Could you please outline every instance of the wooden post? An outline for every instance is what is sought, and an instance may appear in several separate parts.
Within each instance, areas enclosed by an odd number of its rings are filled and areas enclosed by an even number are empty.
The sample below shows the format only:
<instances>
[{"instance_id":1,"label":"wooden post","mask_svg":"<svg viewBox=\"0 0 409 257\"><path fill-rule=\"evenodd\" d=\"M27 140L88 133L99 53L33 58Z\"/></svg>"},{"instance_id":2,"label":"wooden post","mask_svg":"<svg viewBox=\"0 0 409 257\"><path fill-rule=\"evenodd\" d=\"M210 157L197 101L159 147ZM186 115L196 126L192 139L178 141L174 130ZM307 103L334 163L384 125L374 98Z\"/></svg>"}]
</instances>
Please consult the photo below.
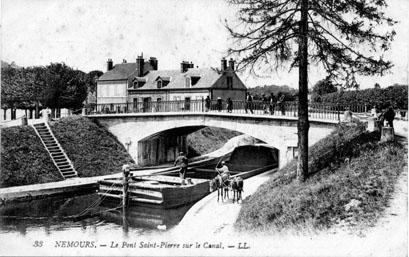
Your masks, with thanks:
<instances>
[{"instance_id":1,"label":"wooden post","mask_svg":"<svg viewBox=\"0 0 409 257\"><path fill-rule=\"evenodd\" d=\"M123 171L123 189L122 198L123 208L127 208L128 198L129 178L129 165L123 165L122 169Z\"/></svg>"},{"instance_id":2,"label":"wooden post","mask_svg":"<svg viewBox=\"0 0 409 257\"><path fill-rule=\"evenodd\" d=\"M381 137L380 141L383 142L395 141L394 140L394 129L395 128L387 126L389 127L382 127L381 132Z\"/></svg>"}]
</instances>

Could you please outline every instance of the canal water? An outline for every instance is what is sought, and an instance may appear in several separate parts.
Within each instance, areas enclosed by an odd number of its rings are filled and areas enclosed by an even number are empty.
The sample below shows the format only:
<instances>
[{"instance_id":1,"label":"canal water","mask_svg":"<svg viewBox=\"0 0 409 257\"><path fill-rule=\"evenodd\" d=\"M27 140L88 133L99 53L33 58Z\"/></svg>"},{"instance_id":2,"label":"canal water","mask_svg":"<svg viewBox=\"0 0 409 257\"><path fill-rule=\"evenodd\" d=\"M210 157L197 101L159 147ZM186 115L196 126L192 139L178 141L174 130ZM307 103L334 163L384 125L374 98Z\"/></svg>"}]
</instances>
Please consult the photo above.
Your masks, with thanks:
<instances>
[{"instance_id":1,"label":"canal water","mask_svg":"<svg viewBox=\"0 0 409 257\"><path fill-rule=\"evenodd\" d=\"M63 231L74 234L96 234L100 231L110 231L110 233L121 234L125 237L129 235L151 235L162 234L176 226L194 203L179 208L166 210L162 209L143 206L138 206L130 207L124 212L120 206L116 206L112 204L102 203L100 198L96 193L84 195L77 195L66 197L55 197L27 202L8 204L0 208L0 234L5 235L11 233L18 234L24 236L29 234L44 233L49 236L58 231Z\"/></svg>"},{"instance_id":2,"label":"canal water","mask_svg":"<svg viewBox=\"0 0 409 257\"><path fill-rule=\"evenodd\" d=\"M49 198L16 203L10 203L0 207L0 234L16 233L22 236L43 232L50 236L57 231L65 231L71 233L99 233L98 231L106 231L115 232L126 237L128 234L137 235L159 235L165 233L177 225L182 219L186 213L196 202L176 208L170 209L165 209L149 206L130 206L125 211L116 203L110 203L102 200L96 192L91 194L73 195L61 197L53 197ZM194 169L189 169L186 177L211 179L215 177L214 165L212 170L208 167L204 167L208 172L198 172ZM175 176L179 176L177 172L168 175Z\"/></svg>"},{"instance_id":3,"label":"canal water","mask_svg":"<svg viewBox=\"0 0 409 257\"><path fill-rule=\"evenodd\" d=\"M59 240L85 240L99 243L98 247L108 243L112 240L130 240L152 238L172 238L177 226L194 203L173 209L165 209L143 206L128 207L125 212L118 204L108 204L95 193L59 197L55 197L18 203L8 203L0 208L0 246L2 240L10 240L6 243L23 242L26 249L33 249L39 237L49 247L55 247L59 244ZM229 161L233 176L236 172L248 171L261 166L270 165L277 161L272 156L270 149L266 149L261 156L259 151L257 157L254 151L246 150L241 154L232 155ZM213 165L200 167L196 170L192 169L187 173L187 177L196 178L212 179L216 174ZM178 176L177 172L168 175ZM195 227L196 223L191 225Z\"/></svg>"}]
</instances>

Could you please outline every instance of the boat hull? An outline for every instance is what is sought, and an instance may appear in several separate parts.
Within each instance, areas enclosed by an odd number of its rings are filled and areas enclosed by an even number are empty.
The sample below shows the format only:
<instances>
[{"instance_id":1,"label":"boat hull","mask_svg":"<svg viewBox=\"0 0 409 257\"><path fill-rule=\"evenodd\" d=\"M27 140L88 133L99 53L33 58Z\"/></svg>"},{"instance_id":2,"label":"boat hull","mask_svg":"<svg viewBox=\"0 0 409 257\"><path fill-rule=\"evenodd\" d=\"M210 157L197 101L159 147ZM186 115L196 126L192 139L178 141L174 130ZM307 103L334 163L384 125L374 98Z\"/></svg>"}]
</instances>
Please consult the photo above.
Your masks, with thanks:
<instances>
[{"instance_id":1,"label":"boat hull","mask_svg":"<svg viewBox=\"0 0 409 257\"><path fill-rule=\"evenodd\" d=\"M150 177L139 178L129 182L128 191L128 200L127 205L154 205L164 208L172 208L185 205L197 201L210 193L208 180L202 179L189 179L193 183L183 185L181 179L169 176L148 176ZM102 200L111 201L121 203L123 198L123 184L122 180L109 179L99 181L99 194Z\"/></svg>"}]
</instances>

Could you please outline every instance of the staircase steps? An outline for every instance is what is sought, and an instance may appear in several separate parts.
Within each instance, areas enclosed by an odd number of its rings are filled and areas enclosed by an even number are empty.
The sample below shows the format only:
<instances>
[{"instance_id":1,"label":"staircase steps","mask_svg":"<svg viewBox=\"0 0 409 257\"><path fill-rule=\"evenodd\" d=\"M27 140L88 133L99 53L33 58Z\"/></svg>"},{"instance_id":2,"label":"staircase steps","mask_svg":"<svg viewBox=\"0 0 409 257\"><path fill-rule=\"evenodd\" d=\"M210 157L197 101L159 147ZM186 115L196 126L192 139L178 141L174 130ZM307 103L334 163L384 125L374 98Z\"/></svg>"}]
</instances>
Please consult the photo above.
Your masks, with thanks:
<instances>
[{"instance_id":1,"label":"staircase steps","mask_svg":"<svg viewBox=\"0 0 409 257\"><path fill-rule=\"evenodd\" d=\"M61 146L58 141L53 134L48 124L44 123L34 124L33 126L37 134L40 138L43 144L50 156L54 164L57 168L60 173L63 177L65 179L78 177L78 174L75 169L72 163Z\"/></svg>"}]
</instances>

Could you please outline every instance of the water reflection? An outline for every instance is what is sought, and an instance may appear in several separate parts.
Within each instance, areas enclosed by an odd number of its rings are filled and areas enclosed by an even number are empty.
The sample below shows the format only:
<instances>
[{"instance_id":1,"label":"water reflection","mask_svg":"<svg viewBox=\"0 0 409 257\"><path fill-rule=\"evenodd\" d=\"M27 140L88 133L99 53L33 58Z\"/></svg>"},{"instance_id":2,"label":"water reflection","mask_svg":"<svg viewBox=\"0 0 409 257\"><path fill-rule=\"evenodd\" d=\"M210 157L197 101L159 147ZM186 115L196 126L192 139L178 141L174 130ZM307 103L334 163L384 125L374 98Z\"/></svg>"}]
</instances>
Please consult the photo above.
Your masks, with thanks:
<instances>
[{"instance_id":1,"label":"water reflection","mask_svg":"<svg viewBox=\"0 0 409 257\"><path fill-rule=\"evenodd\" d=\"M178 224L185 214L194 203L175 209L168 209L154 208L150 206L134 206L124 209L117 204L101 203L100 199L97 194L90 194L67 197L56 197L39 200L35 200L28 202L7 204L4 206L0 207L0 234L17 231L23 236L35 231L43 230L47 235L51 235L56 231L81 231L84 233L88 230L95 234L98 234L98 229L102 228L111 230L122 230L125 237L130 233L142 234L163 233L159 230L168 230Z\"/></svg>"}]
</instances>

